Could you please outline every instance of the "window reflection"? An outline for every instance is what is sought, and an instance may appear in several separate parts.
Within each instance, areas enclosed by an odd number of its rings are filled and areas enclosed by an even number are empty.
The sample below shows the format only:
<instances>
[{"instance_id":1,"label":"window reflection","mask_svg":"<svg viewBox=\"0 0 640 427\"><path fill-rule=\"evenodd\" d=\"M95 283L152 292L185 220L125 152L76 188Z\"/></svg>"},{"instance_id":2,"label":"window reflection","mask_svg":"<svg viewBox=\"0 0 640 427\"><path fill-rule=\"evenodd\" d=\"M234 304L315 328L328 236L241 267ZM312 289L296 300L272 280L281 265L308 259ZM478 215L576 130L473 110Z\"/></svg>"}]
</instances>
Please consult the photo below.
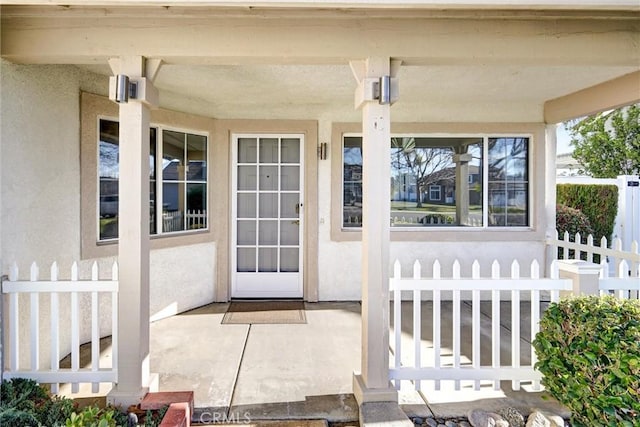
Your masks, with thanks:
<instances>
[{"instance_id":1,"label":"window reflection","mask_svg":"<svg viewBox=\"0 0 640 427\"><path fill-rule=\"evenodd\" d=\"M167 130L160 131L156 128L150 128L149 184L150 188L149 201L150 207L149 222L150 234L207 228L207 136ZM119 122L102 118L99 122L98 172L99 176L99 240L118 239L119 136ZM158 140L161 133L162 143ZM157 224L162 224L159 231ZM158 164L158 156L162 158Z\"/></svg>"},{"instance_id":2,"label":"window reflection","mask_svg":"<svg viewBox=\"0 0 640 427\"><path fill-rule=\"evenodd\" d=\"M99 142L98 151L99 199L98 214L99 240L118 239L119 193L119 122L101 118L99 122ZM156 145L157 130L150 127L150 155L149 159L150 171L150 234L156 234L155 219L155 203L156 199L155 188L156 179L155 175Z\"/></svg>"},{"instance_id":3,"label":"window reflection","mask_svg":"<svg viewBox=\"0 0 640 427\"><path fill-rule=\"evenodd\" d=\"M529 139L521 137L501 138L469 137L427 137L400 136L391 138L391 171L390 194L391 203L390 222L393 227L460 226L471 227L528 225L528 207L527 154ZM362 137L348 136L343 138L343 228L362 227ZM484 177L485 163L488 168L489 181L485 186ZM484 159L484 147L486 141L488 147L489 159ZM488 207L483 206L485 190L488 197ZM488 214L488 223L485 223L485 209Z\"/></svg>"},{"instance_id":4,"label":"window reflection","mask_svg":"<svg viewBox=\"0 0 640 427\"><path fill-rule=\"evenodd\" d=\"M528 152L529 138L489 138L488 146L489 180L489 224L497 226L528 226Z\"/></svg>"}]
</instances>

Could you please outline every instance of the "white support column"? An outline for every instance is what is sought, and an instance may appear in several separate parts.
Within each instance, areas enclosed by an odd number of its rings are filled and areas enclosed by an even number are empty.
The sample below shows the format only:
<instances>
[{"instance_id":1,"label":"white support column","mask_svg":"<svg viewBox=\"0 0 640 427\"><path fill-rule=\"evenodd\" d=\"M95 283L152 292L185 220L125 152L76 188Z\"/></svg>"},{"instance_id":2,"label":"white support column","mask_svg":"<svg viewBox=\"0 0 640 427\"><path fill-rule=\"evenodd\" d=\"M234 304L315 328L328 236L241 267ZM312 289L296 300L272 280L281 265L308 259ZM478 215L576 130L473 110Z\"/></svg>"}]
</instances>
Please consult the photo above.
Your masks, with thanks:
<instances>
[{"instance_id":1,"label":"white support column","mask_svg":"<svg viewBox=\"0 0 640 427\"><path fill-rule=\"evenodd\" d=\"M397 391L391 387L389 380L389 289L390 189L390 103L382 104L376 97L376 85L381 85L380 78L384 76L394 76L400 63L387 57L381 58L370 58L365 61L352 62L351 66L359 85L356 91L356 108L362 107L363 141L362 145L363 167L363 216L362 239L362 357L361 373L354 374L354 393L359 403L382 401L397 401Z\"/></svg>"},{"instance_id":2,"label":"white support column","mask_svg":"<svg viewBox=\"0 0 640 427\"><path fill-rule=\"evenodd\" d=\"M556 227L556 187L557 133L557 124L546 124L544 151L545 167L545 199L544 217L546 222L545 237L547 239L555 237ZM558 253L554 253L555 249L551 246L547 245L545 254L546 258L545 268L548 269L552 261L556 259ZM545 277L549 277L548 270Z\"/></svg>"},{"instance_id":3,"label":"white support column","mask_svg":"<svg viewBox=\"0 0 640 427\"><path fill-rule=\"evenodd\" d=\"M145 77L148 68L144 56L114 58L110 63L113 73L127 75L131 81L139 84L136 99L130 98L128 102L119 104L119 221L118 259L119 265L118 321L118 355L117 362L118 382L107 398L110 403L123 406L137 404L153 386L149 369L149 321L150 317L149 296L149 202L150 108L157 104L157 91Z\"/></svg>"}]
</instances>

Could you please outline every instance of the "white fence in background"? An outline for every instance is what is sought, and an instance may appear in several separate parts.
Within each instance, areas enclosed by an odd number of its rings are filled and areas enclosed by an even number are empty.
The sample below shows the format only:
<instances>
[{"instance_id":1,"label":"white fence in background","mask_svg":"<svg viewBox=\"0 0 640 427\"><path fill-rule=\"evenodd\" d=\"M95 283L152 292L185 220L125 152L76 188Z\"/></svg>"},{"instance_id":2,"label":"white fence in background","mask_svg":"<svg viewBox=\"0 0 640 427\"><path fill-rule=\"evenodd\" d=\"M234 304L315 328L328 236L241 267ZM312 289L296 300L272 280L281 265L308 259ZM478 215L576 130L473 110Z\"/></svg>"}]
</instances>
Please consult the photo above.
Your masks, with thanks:
<instances>
[{"instance_id":1,"label":"white fence in background","mask_svg":"<svg viewBox=\"0 0 640 427\"><path fill-rule=\"evenodd\" d=\"M51 391L57 394L60 383L72 383L72 393L79 392L79 383L91 383L93 393L98 392L99 383L117 382L117 368L118 342L117 335L118 313L118 266L114 263L111 273L111 280L100 280L97 262L92 265L90 280L80 280L77 262L71 266L71 280L58 280L59 268L55 262L50 266L50 280L40 280L39 269L35 262L31 265L29 282L18 280L19 272L16 264L11 268L9 278L2 282L2 294L8 295L9 307L8 330L9 334L8 369L2 373L3 380L18 377L32 379L40 383L51 384ZM99 363L100 351L100 317L99 302L100 294L111 294L112 368L101 368ZM80 363L80 332L81 310L79 301L82 294L91 295L91 362L89 368L81 368ZM40 365L40 347L43 341L40 332L41 327L40 298L45 294L49 296L50 304L50 368L44 370ZM61 352L60 326L62 317L70 315L71 369L60 368ZM29 313L29 368L21 367L20 314L24 309ZM70 313L63 313L60 308L60 294L70 294ZM27 295L29 300L20 296Z\"/></svg>"},{"instance_id":2,"label":"white fence in background","mask_svg":"<svg viewBox=\"0 0 640 427\"><path fill-rule=\"evenodd\" d=\"M573 282L569 279L559 279L559 262L555 260L550 269L551 278L541 278L539 264L534 260L529 267L529 277L522 277L520 265L516 260L512 263L509 277L500 277L500 263L494 261L491 266L491 278L480 277L480 265L478 261L473 262L471 277L461 278L460 263L456 260L450 277L443 277L439 261L434 262L431 277L422 277L421 264L417 260L413 266L413 276L402 278L400 261L395 262L389 289L393 296L392 343L394 354L393 366L390 370L390 378L399 389L402 380L413 381L416 389L421 390L423 382L433 381L434 390L440 390L442 380L453 381L455 390L460 390L462 381L472 382L475 389L479 389L482 382L492 382L495 389L499 389L501 381L512 381L512 388L518 391L522 382L531 383L534 390L539 389L541 376L534 368L536 356L531 343L539 330L542 299L559 300L561 291L573 291ZM634 253L630 254L604 248L603 254L617 257L618 277L607 277L608 268L603 268L599 280L600 295L609 294L623 299L640 298L640 276L638 272L638 253L636 244ZM505 365L501 359L501 351L511 355L511 363ZM490 324L491 336L481 331L483 321ZM443 319L451 319L451 330L441 328ZM471 349L463 352L461 344L463 334ZM510 307L510 314L501 320L501 308ZM411 306L403 314L412 320L403 322L402 304ZM403 302L403 292L411 292L410 302ZM481 313L481 304L490 305L490 312ZM510 339L504 339L500 332L509 329ZM490 364L482 364L482 355L487 360L490 352ZM422 313L430 308L432 312L431 318ZM530 324L521 320L530 315ZM428 330L421 329L430 322ZM520 330L522 325L531 330ZM530 348L521 348L522 343ZM629 262L635 266L630 269Z\"/></svg>"},{"instance_id":3,"label":"white fence in background","mask_svg":"<svg viewBox=\"0 0 640 427\"><path fill-rule=\"evenodd\" d=\"M185 230L203 229L207 227L207 214L206 210L189 210L183 215L182 211L163 212L163 232L171 232Z\"/></svg>"},{"instance_id":4,"label":"white fence in background","mask_svg":"<svg viewBox=\"0 0 640 427\"><path fill-rule=\"evenodd\" d=\"M627 251L631 249L631 242L636 241L640 241L640 176L636 175L622 175L614 179L601 179L582 176L574 177L557 177L556 184L602 185L618 185L618 210L614 225L613 236L622 239L622 249Z\"/></svg>"}]
</instances>

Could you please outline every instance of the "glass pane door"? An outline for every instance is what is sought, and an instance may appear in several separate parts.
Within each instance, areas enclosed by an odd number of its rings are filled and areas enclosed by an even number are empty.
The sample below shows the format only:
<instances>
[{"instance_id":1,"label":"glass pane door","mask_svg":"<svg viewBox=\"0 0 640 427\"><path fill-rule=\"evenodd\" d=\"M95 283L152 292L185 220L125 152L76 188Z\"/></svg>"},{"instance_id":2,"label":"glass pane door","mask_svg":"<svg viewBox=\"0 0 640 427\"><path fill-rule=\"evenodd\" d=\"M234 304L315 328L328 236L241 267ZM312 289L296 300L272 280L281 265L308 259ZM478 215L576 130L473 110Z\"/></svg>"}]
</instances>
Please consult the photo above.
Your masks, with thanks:
<instances>
[{"instance_id":1,"label":"glass pane door","mask_svg":"<svg viewBox=\"0 0 640 427\"><path fill-rule=\"evenodd\" d=\"M247 135L235 137L234 170L234 246L232 250L235 256L232 297L302 297L301 254L302 184L301 180L303 140L301 136Z\"/></svg>"}]
</instances>

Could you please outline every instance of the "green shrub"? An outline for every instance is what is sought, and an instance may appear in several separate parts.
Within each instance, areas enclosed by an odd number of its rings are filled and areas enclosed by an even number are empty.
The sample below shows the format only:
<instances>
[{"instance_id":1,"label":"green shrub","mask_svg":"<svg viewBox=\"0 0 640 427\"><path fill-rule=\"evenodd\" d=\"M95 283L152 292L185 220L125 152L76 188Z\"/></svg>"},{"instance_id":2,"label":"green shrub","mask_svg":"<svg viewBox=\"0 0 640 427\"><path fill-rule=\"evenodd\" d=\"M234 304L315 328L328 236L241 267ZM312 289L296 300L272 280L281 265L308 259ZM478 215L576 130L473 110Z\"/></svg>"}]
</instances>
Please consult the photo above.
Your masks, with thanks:
<instances>
[{"instance_id":1,"label":"green shrub","mask_svg":"<svg viewBox=\"0 0 640 427\"><path fill-rule=\"evenodd\" d=\"M0 425L4 427L47 426L63 425L74 409L74 402L70 399L50 396L47 391L33 380L20 378L3 381L0 387Z\"/></svg>"},{"instance_id":2,"label":"green shrub","mask_svg":"<svg viewBox=\"0 0 640 427\"><path fill-rule=\"evenodd\" d=\"M588 218L593 231L594 242L598 245L602 237L606 237L610 243L618 208L618 187L614 185L595 185L573 184L559 184L557 187L557 203L565 205L580 210Z\"/></svg>"},{"instance_id":3,"label":"green shrub","mask_svg":"<svg viewBox=\"0 0 640 427\"><path fill-rule=\"evenodd\" d=\"M556 206L556 227L560 239L562 239L565 232L568 232L572 241L574 241L575 233L580 233L584 241L589 234L593 234L593 229L587 216L579 210L568 206L560 204Z\"/></svg>"},{"instance_id":4,"label":"green shrub","mask_svg":"<svg viewBox=\"0 0 640 427\"><path fill-rule=\"evenodd\" d=\"M572 425L577 426L613 426L640 427L640 300L620 300L613 297L590 296L566 299L550 305L540 321L540 330L533 343L538 359L535 366L543 376L542 383L550 394L572 411Z\"/></svg>"},{"instance_id":5,"label":"green shrub","mask_svg":"<svg viewBox=\"0 0 640 427\"><path fill-rule=\"evenodd\" d=\"M576 233L580 233L581 240L579 243L585 244L589 235L593 234L593 230L587 217L580 210L569 207L565 205L556 205L556 229L558 233L559 239L563 240L565 231L569 233L569 240L574 243ZM564 259L564 250L558 247L558 259ZM573 259L575 254L575 249L569 249L568 254L569 259ZM596 253L594 256L594 262L600 263L600 256ZM587 260L587 252L579 254L583 260Z\"/></svg>"},{"instance_id":6,"label":"green shrub","mask_svg":"<svg viewBox=\"0 0 640 427\"><path fill-rule=\"evenodd\" d=\"M87 406L80 413L73 412L71 415L66 421L65 426L68 427L116 427L115 414L113 409L102 410L95 406Z\"/></svg>"}]
</instances>

